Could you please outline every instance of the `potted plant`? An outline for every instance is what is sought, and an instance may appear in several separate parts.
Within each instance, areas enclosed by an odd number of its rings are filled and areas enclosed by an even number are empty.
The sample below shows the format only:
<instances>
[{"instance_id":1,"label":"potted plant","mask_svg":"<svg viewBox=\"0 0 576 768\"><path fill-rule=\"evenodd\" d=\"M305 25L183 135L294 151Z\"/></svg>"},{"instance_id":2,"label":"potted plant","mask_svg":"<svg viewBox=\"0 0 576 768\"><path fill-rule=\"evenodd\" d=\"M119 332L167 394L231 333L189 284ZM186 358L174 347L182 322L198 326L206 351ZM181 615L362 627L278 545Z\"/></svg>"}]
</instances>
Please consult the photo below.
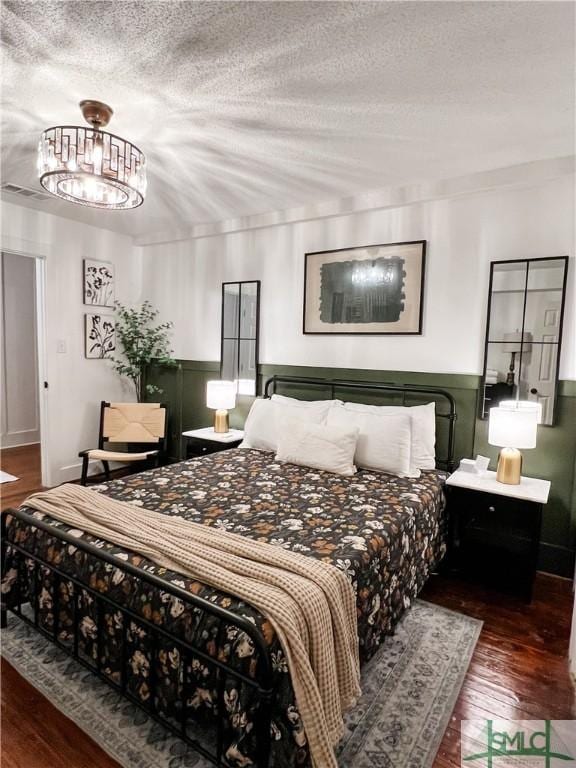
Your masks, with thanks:
<instances>
[{"instance_id":1,"label":"potted plant","mask_svg":"<svg viewBox=\"0 0 576 768\"><path fill-rule=\"evenodd\" d=\"M124 359L112 358L115 370L120 375L128 378L134 386L138 402L143 402L146 396L163 392L160 388L152 384L147 384L144 377L146 366L152 363L169 366L177 365L177 361L171 357L172 351L170 347L169 331L173 326L173 322L155 323L159 312L146 300L139 308L127 308L119 302L115 302L116 318L116 334L117 344L123 353Z\"/></svg>"}]
</instances>

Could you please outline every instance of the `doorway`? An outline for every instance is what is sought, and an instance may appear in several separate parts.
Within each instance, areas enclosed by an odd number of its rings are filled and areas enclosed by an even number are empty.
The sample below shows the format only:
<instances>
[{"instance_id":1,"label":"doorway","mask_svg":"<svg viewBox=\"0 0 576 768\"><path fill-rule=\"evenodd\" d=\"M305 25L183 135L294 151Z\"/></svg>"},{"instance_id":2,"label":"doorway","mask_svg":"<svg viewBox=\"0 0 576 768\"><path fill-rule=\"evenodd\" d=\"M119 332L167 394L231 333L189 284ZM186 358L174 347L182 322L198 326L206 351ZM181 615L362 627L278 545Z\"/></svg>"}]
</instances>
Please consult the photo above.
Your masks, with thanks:
<instances>
[{"instance_id":1,"label":"doorway","mask_svg":"<svg viewBox=\"0 0 576 768\"><path fill-rule=\"evenodd\" d=\"M39 259L3 250L0 254L0 386L2 393L0 401L0 492L2 496L2 508L15 504L33 490L42 487L42 467L43 415L41 381L42 333L43 261Z\"/></svg>"}]
</instances>

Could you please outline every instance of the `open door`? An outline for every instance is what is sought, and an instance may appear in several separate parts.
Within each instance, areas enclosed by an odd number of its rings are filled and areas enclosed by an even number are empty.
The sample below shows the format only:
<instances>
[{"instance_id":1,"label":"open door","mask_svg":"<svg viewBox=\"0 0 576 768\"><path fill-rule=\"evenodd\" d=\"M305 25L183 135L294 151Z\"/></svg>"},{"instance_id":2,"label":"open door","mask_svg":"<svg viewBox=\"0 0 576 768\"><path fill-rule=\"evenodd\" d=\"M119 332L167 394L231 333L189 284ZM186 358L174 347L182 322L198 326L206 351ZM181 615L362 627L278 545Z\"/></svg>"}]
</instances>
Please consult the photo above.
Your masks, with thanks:
<instances>
[{"instance_id":1,"label":"open door","mask_svg":"<svg viewBox=\"0 0 576 768\"><path fill-rule=\"evenodd\" d=\"M1 458L0 486L3 507L13 503L19 503L21 497L42 486L42 427L40 352L39 348L40 328L38 302L42 293L43 273L39 259L15 253L0 252L0 349L1 361L0 386L2 393L0 409L0 438Z\"/></svg>"}]
</instances>

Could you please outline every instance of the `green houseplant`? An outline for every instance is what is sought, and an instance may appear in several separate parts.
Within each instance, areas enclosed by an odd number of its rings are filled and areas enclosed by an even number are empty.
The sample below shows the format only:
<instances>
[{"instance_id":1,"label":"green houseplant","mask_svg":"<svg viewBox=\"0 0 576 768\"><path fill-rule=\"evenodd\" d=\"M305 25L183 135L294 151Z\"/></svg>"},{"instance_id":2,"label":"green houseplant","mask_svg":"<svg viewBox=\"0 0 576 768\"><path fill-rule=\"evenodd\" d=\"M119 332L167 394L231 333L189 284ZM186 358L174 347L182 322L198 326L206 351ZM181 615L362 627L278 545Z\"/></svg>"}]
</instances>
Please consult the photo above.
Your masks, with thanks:
<instances>
[{"instance_id":1,"label":"green houseplant","mask_svg":"<svg viewBox=\"0 0 576 768\"><path fill-rule=\"evenodd\" d=\"M113 365L118 374L129 379L134 386L138 402L142 402L145 396L163 392L157 386L145 383L144 376L146 366L153 362L160 365L173 366L178 363L171 357L172 351L170 347L169 331L173 326L173 322L155 323L159 312L146 300L140 307L128 308L119 302L115 302L117 347L122 351L123 358L112 358Z\"/></svg>"}]
</instances>

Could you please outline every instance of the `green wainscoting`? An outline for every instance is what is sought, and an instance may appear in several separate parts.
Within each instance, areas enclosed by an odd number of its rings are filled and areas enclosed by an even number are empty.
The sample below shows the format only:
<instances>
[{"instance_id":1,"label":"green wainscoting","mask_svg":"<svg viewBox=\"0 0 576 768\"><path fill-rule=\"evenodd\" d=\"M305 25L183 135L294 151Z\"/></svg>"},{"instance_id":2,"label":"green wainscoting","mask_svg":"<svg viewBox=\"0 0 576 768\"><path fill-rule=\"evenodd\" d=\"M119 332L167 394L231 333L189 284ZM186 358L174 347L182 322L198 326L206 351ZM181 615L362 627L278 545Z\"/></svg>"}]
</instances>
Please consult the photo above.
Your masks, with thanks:
<instances>
[{"instance_id":1,"label":"green wainscoting","mask_svg":"<svg viewBox=\"0 0 576 768\"><path fill-rule=\"evenodd\" d=\"M560 383L556 426L539 428L538 448L525 452L524 473L552 481L551 499L545 510L539 564L542 570L569 577L574 574L574 554L576 540L576 382L564 381ZM433 386L445 389L453 395L456 401L458 415L455 452L457 460L462 457L472 457L479 453L491 457L491 468L495 469L498 450L487 444L487 422L476 418L480 376L297 366L261 365L260 370L260 392L263 381L275 374L318 378L372 381ZM158 398L169 406L168 454L174 461L183 458L185 451L180 433L185 430L210 425L214 414L205 407L205 387L208 380L219 377L219 362L180 360L175 368L151 367L147 373L147 380L161 387L164 393ZM231 426L242 428L253 398L242 397L230 417ZM279 392L312 399L321 391L285 386ZM354 399L348 391L344 397L365 402L382 402L382 396L365 394ZM446 437L441 425L438 441L442 448Z\"/></svg>"},{"instance_id":2,"label":"green wainscoting","mask_svg":"<svg viewBox=\"0 0 576 768\"><path fill-rule=\"evenodd\" d=\"M569 577L574 576L574 557L576 545L576 381L561 381L559 385L559 396L557 402L556 423L553 427L543 426L538 427L538 444L536 449L523 451L523 473L529 476L551 480L551 490L549 502L544 510L540 550L539 565L541 570ZM496 468L498 449L487 443L488 421L477 420L474 447L474 452L491 457L491 470Z\"/></svg>"},{"instance_id":3,"label":"green wainscoting","mask_svg":"<svg viewBox=\"0 0 576 768\"><path fill-rule=\"evenodd\" d=\"M163 393L154 395L151 400L160 401L168 406L168 417L167 452L170 459L177 460L184 458L184 445L181 435L182 431L211 425L213 418L213 412L205 407L206 395L206 381L219 378L221 365L217 362L179 360L176 367L150 366L146 373L146 381L160 387Z\"/></svg>"}]
</instances>

